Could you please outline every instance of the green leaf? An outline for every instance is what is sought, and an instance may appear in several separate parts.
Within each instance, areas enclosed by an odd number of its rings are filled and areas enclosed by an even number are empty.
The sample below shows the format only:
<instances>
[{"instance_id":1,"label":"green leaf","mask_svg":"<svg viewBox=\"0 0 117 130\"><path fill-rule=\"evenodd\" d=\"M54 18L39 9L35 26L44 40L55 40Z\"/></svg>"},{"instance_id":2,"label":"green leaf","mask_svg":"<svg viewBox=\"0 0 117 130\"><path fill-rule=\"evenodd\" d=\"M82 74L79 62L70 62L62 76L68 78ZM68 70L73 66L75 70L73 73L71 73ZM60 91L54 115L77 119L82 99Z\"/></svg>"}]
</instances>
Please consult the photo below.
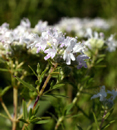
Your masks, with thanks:
<instances>
[{"instance_id":1,"label":"green leaf","mask_svg":"<svg viewBox=\"0 0 117 130\"><path fill-rule=\"evenodd\" d=\"M65 85L66 84L57 84L55 85L50 89L43 93L45 94L51 91L59 88Z\"/></svg>"},{"instance_id":2,"label":"green leaf","mask_svg":"<svg viewBox=\"0 0 117 130\"><path fill-rule=\"evenodd\" d=\"M100 68L105 67L106 67L106 65L96 65L93 67L102 67Z\"/></svg>"},{"instance_id":3,"label":"green leaf","mask_svg":"<svg viewBox=\"0 0 117 130\"><path fill-rule=\"evenodd\" d=\"M99 54L101 55L98 55L98 57L105 57L107 55L103 54Z\"/></svg>"},{"instance_id":4,"label":"green leaf","mask_svg":"<svg viewBox=\"0 0 117 130\"><path fill-rule=\"evenodd\" d=\"M40 121L41 118L40 118L34 117L36 118L30 119L30 123L35 123L39 121Z\"/></svg>"},{"instance_id":5,"label":"green leaf","mask_svg":"<svg viewBox=\"0 0 117 130\"><path fill-rule=\"evenodd\" d=\"M57 84L53 86L52 89L56 89L64 86L66 84Z\"/></svg>"},{"instance_id":6,"label":"green leaf","mask_svg":"<svg viewBox=\"0 0 117 130\"><path fill-rule=\"evenodd\" d=\"M108 127L113 123L116 121L114 120L111 121L106 125L102 128L102 130L106 129Z\"/></svg>"},{"instance_id":7,"label":"green leaf","mask_svg":"<svg viewBox=\"0 0 117 130\"><path fill-rule=\"evenodd\" d=\"M70 98L68 96L55 94L51 94L47 95L47 94L44 96L48 95L46 96L52 96L56 98L59 97Z\"/></svg>"},{"instance_id":8,"label":"green leaf","mask_svg":"<svg viewBox=\"0 0 117 130\"><path fill-rule=\"evenodd\" d=\"M97 128L98 130L99 128L99 127L96 116L94 112L93 111L93 115Z\"/></svg>"},{"instance_id":9,"label":"green leaf","mask_svg":"<svg viewBox=\"0 0 117 130\"><path fill-rule=\"evenodd\" d=\"M9 71L9 69L6 69L0 68L0 71Z\"/></svg>"},{"instance_id":10,"label":"green leaf","mask_svg":"<svg viewBox=\"0 0 117 130\"><path fill-rule=\"evenodd\" d=\"M8 86L6 87L5 87L2 91L0 95L3 96L11 87L12 86Z\"/></svg>"},{"instance_id":11,"label":"green leaf","mask_svg":"<svg viewBox=\"0 0 117 130\"><path fill-rule=\"evenodd\" d=\"M70 111L74 105L72 102L71 104L69 104L66 108L66 114L69 114Z\"/></svg>"},{"instance_id":12,"label":"green leaf","mask_svg":"<svg viewBox=\"0 0 117 130\"><path fill-rule=\"evenodd\" d=\"M41 83L43 78L44 78L45 74L49 68L48 65L43 72L42 72L40 76L39 83Z\"/></svg>"},{"instance_id":13,"label":"green leaf","mask_svg":"<svg viewBox=\"0 0 117 130\"><path fill-rule=\"evenodd\" d=\"M32 108L30 108L29 113L29 120L31 118L32 114Z\"/></svg>"},{"instance_id":14,"label":"green leaf","mask_svg":"<svg viewBox=\"0 0 117 130\"><path fill-rule=\"evenodd\" d=\"M15 77L16 79L24 85L24 87L27 87L29 89L37 92L37 89L34 87L32 87L34 86L30 84L21 79L17 77Z\"/></svg>"},{"instance_id":15,"label":"green leaf","mask_svg":"<svg viewBox=\"0 0 117 130\"><path fill-rule=\"evenodd\" d=\"M27 106L25 101L23 99L22 103L23 111L23 119L27 119Z\"/></svg>"},{"instance_id":16,"label":"green leaf","mask_svg":"<svg viewBox=\"0 0 117 130\"><path fill-rule=\"evenodd\" d=\"M33 74L37 77L37 74L36 73L31 66L28 65L28 67L32 70Z\"/></svg>"},{"instance_id":17,"label":"green leaf","mask_svg":"<svg viewBox=\"0 0 117 130\"><path fill-rule=\"evenodd\" d=\"M113 108L109 110L105 116L104 119L106 119L110 116L114 109L115 108Z\"/></svg>"},{"instance_id":18,"label":"green leaf","mask_svg":"<svg viewBox=\"0 0 117 130\"><path fill-rule=\"evenodd\" d=\"M37 124L44 124L49 122L51 120L41 120L37 122L35 123Z\"/></svg>"},{"instance_id":19,"label":"green leaf","mask_svg":"<svg viewBox=\"0 0 117 130\"><path fill-rule=\"evenodd\" d=\"M40 64L38 62L37 67L37 71L36 71L39 76L41 72L40 69Z\"/></svg>"},{"instance_id":20,"label":"green leaf","mask_svg":"<svg viewBox=\"0 0 117 130\"><path fill-rule=\"evenodd\" d=\"M34 111L34 115L35 114L38 112L40 105L38 105Z\"/></svg>"},{"instance_id":21,"label":"green leaf","mask_svg":"<svg viewBox=\"0 0 117 130\"><path fill-rule=\"evenodd\" d=\"M97 60L96 63L97 64L103 60L105 58L101 58Z\"/></svg>"},{"instance_id":22,"label":"green leaf","mask_svg":"<svg viewBox=\"0 0 117 130\"><path fill-rule=\"evenodd\" d=\"M84 130L78 125L77 123L77 128L80 130Z\"/></svg>"},{"instance_id":23,"label":"green leaf","mask_svg":"<svg viewBox=\"0 0 117 130\"><path fill-rule=\"evenodd\" d=\"M36 118L35 114L34 116L33 114L30 119L31 120Z\"/></svg>"},{"instance_id":24,"label":"green leaf","mask_svg":"<svg viewBox=\"0 0 117 130\"><path fill-rule=\"evenodd\" d=\"M28 126L25 126L24 130L30 130Z\"/></svg>"},{"instance_id":25,"label":"green leaf","mask_svg":"<svg viewBox=\"0 0 117 130\"><path fill-rule=\"evenodd\" d=\"M77 115L70 116L70 118L74 118L82 115L81 113L79 114L75 114Z\"/></svg>"},{"instance_id":26,"label":"green leaf","mask_svg":"<svg viewBox=\"0 0 117 130\"><path fill-rule=\"evenodd\" d=\"M24 119L23 120L22 118L18 120L28 124L29 122Z\"/></svg>"},{"instance_id":27,"label":"green leaf","mask_svg":"<svg viewBox=\"0 0 117 130\"><path fill-rule=\"evenodd\" d=\"M10 118L5 115L1 113L0 112L0 116L8 119L8 118Z\"/></svg>"},{"instance_id":28,"label":"green leaf","mask_svg":"<svg viewBox=\"0 0 117 130\"><path fill-rule=\"evenodd\" d=\"M57 72L53 72L51 73L50 73L52 77L56 77L54 78L59 77L57 76L61 73Z\"/></svg>"}]
</instances>

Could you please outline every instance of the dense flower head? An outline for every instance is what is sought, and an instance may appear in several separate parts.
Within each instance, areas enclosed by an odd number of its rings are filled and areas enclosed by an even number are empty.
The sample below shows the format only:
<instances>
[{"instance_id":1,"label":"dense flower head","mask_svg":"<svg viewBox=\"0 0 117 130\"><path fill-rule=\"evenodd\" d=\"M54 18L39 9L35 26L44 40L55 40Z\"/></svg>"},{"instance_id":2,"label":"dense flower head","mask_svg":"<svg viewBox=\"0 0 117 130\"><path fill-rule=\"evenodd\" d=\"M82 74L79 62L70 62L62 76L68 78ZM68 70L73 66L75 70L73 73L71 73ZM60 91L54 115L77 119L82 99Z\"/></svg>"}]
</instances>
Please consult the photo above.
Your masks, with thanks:
<instances>
[{"instance_id":1,"label":"dense flower head","mask_svg":"<svg viewBox=\"0 0 117 130\"><path fill-rule=\"evenodd\" d=\"M49 28L48 23L47 21L43 21L42 20L38 21L39 22L35 25L34 29L34 32L36 32L40 34Z\"/></svg>"},{"instance_id":2,"label":"dense flower head","mask_svg":"<svg viewBox=\"0 0 117 130\"><path fill-rule=\"evenodd\" d=\"M5 50L12 50L11 46L20 45L23 47L26 46L28 50L35 50L35 54L40 52L44 54L44 59L47 60L53 60L57 57L58 58L59 57L63 59L64 63L68 64L66 65L71 65L73 60L73 62L77 63L77 68L79 69L82 67L87 68L86 60L90 58L89 57L86 52L89 50L87 48L94 50L92 49L98 48L98 49L102 48L104 44L107 46L107 50L109 51L113 51L117 48L116 42L113 37L115 35L111 35L108 39L105 39L104 34L102 33L93 32L91 28L86 29L86 25L87 19L74 18L72 19L68 22L69 19L65 19L61 22L65 24L64 21L67 21L69 26L68 25L68 30L77 29L79 29L83 34L85 38L85 30L87 33L87 40L83 41L78 41L76 37L67 36L61 31L56 29L56 26L48 26L48 23L40 20L35 26L34 28L31 28L31 24L29 20L30 19L25 18L21 20L20 25L19 25L14 29L9 29L9 24L5 23L0 26L0 41L2 44ZM74 27L72 28L71 29L71 25L73 26L74 21L76 23ZM99 27L100 26L104 25L102 23L104 22L100 22L100 23ZM85 26L82 24L85 23ZM97 19L100 21L102 20ZM80 30L84 29L83 30L83 31Z\"/></svg>"},{"instance_id":3,"label":"dense flower head","mask_svg":"<svg viewBox=\"0 0 117 130\"><path fill-rule=\"evenodd\" d=\"M69 33L74 32L77 36L82 37L84 37L84 35L86 28L90 28L103 30L107 30L112 26L110 22L107 20L100 18L91 19L89 18L77 18L75 17L71 18L66 17L62 18L59 22L59 23L54 25L56 29L57 28L58 29Z\"/></svg>"},{"instance_id":4,"label":"dense flower head","mask_svg":"<svg viewBox=\"0 0 117 130\"><path fill-rule=\"evenodd\" d=\"M91 28L88 28L87 31L88 40L85 42L86 47L87 45L90 49L97 48L101 48L104 44L104 38L102 34L100 33L99 35L97 32L93 32Z\"/></svg>"}]
</instances>

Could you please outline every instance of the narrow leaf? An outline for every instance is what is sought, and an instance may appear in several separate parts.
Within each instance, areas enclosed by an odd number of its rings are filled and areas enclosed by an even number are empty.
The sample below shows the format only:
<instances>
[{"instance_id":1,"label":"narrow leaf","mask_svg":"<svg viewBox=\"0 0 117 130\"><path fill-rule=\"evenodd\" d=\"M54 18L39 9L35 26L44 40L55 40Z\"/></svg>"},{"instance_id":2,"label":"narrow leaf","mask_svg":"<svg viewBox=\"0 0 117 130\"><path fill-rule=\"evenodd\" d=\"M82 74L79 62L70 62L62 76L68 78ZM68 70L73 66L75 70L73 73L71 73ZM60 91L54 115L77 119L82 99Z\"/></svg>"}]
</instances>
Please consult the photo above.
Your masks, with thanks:
<instances>
[{"instance_id":1,"label":"narrow leaf","mask_svg":"<svg viewBox=\"0 0 117 130\"><path fill-rule=\"evenodd\" d=\"M97 64L103 60L105 58L101 58L97 60L96 63Z\"/></svg>"},{"instance_id":2,"label":"narrow leaf","mask_svg":"<svg viewBox=\"0 0 117 130\"><path fill-rule=\"evenodd\" d=\"M39 76L41 72L40 69L40 64L38 62L37 67L37 71L36 71Z\"/></svg>"},{"instance_id":3,"label":"narrow leaf","mask_svg":"<svg viewBox=\"0 0 117 130\"><path fill-rule=\"evenodd\" d=\"M18 119L21 121L25 123L28 123L26 120L21 118L22 119Z\"/></svg>"},{"instance_id":4,"label":"narrow leaf","mask_svg":"<svg viewBox=\"0 0 117 130\"><path fill-rule=\"evenodd\" d=\"M45 74L47 71L49 67L47 66L43 72L42 72L40 76L39 83L41 83L43 78L44 78Z\"/></svg>"},{"instance_id":5,"label":"narrow leaf","mask_svg":"<svg viewBox=\"0 0 117 130\"><path fill-rule=\"evenodd\" d=\"M75 104L69 104L66 108L66 114L69 114L70 111L74 105Z\"/></svg>"},{"instance_id":6,"label":"narrow leaf","mask_svg":"<svg viewBox=\"0 0 117 130\"><path fill-rule=\"evenodd\" d=\"M31 118L32 114L32 108L30 108L29 113L29 120Z\"/></svg>"},{"instance_id":7,"label":"narrow leaf","mask_svg":"<svg viewBox=\"0 0 117 130\"><path fill-rule=\"evenodd\" d=\"M35 123L37 124L44 124L49 122L51 120L41 120L37 122Z\"/></svg>"},{"instance_id":8,"label":"narrow leaf","mask_svg":"<svg viewBox=\"0 0 117 130\"><path fill-rule=\"evenodd\" d=\"M30 123L35 123L41 120L37 118L33 118L35 119L30 119Z\"/></svg>"},{"instance_id":9,"label":"narrow leaf","mask_svg":"<svg viewBox=\"0 0 117 130\"><path fill-rule=\"evenodd\" d=\"M116 121L114 120L111 121L106 125L102 128L102 130L106 129L108 127L113 123Z\"/></svg>"},{"instance_id":10,"label":"narrow leaf","mask_svg":"<svg viewBox=\"0 0 117 130\"><path fill-rule=\"evenodd\" d=\"M12 86L8 86L6 87L2 90L1 95L2 97L11 87Z\"/></svg>"},{"instance_id":11,"label":"narrow leaf","mask_svg":"<svg viewBox=\"0 0 117 130\"><path fill-rule=\"evenodd\" d=\"M106 65L95 65L95 67L106 67Z\"/></svg>"},{"instance_id":12,"label":"narrow leaf","mask_svg":"<svg viewBox=\"0 0 117 130\"><path fill-rule=\"evenodd\" d=\"M78 124L77 127L79 130L83 130Z\"/></svg>"},{"instance_id":13,"label":"narrow leaf","mask_svg":"<svg viewBox=\"0 0 117 130\"><path fill-rule=\"evenodd\" d=\"M64 86L64 84L57 84L53 86L52 89L56 89Z\"/></svg>"},{"instance_id":14,"label":"narrow leaf","mask_svg":"<svg viewBox=\"0 0 117 130\"><path fill-rule=\"evenodd\" d=\"M23 99L22 103L23 111L23 118L26 119L27 119L27 106L25 101Z\"/></svg>"},{"instance_id":15,"label":"narrow leaf","mask_svg":"<svg viewBox=\"0 0 117 130\"><path fill-rule=\"evenodd\" d=\"M35 114L38 112L40 105L38 105L34 111L34 115Z\"/></svg>"},{"instance_id":16,"label":"narrow leaf","mask_svg":"<svg viewBox=\"0 0 117 130\"><path fill-rule=\"evenodd\" d=\"M32 87L34 86L30 84L21 79L17 77L15 77L16 79L24 85L24 87L26 87L31 90L36 91L37 91L35 87Z\"/></svg>"},{"instance_id":17,"label":"narrow leaf","mask_svg":"<svg viewBox=\"0 0 117 130\"><path fill-rule=\"evenodd\" d=\"M97 128L98 129L99 129L99 125L98 124L95 113L93 111L93 115Z\"/></svg>"},{"instance_id":18,"label":"narrow leaf","mask_svg":"<svg viewBox=\"0 0 117 130\"><path fill-rule=\"evenodd\" d=\"M6 69L0 68L0 71L8 71L10 70Z\"/></svg>"},{"instance_id":19,"label":"narrow leaf","mask_svg":"<svg viewBox=\"0 0 117 130\"><path fill-rule=\"evenodd\" d=\"M37 77L37 74L36 73L31 66L28 65L28 67L32 70L33 74Z\"/></svg>"},{"instance_id":20,"label":"narrow leaf","mask_svg":"<svg viewBox=\"0 0 117 130\"><path fill-rule=\"evenodd\" d=\"M0 116L8 119L8 118L10 118L5 115L1 113L0 112Z\"/></svg>"},{"instance_id":21,"label":"narrow leaf","mask_svg":"<svg viewBox=\"0 0 117 130\"><path fill-rule=\"evenodd\" d=\"M28 126L25 126L24 130L30 130Z\"/></svg>"}]
</instances>

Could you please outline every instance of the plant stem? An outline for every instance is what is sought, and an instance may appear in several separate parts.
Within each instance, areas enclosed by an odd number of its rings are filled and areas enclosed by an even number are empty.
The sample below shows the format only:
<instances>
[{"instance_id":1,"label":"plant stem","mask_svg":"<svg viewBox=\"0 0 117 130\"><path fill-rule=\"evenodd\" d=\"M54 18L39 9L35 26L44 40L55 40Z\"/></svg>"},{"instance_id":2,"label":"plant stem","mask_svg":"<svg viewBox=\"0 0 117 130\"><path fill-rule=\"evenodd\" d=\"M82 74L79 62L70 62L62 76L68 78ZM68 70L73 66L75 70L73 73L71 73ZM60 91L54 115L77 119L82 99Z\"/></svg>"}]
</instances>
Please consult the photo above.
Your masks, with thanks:
<instances>
[{"instance_id":1,"label":"plant stem","mask_svg":"<svg viewBox=\"0 0 117 130\"><path fill-rule=\"evenodd\" d=\"M12 118L6 106L0 97L0 101L3 108L6 113L11 121L12 121Z\"/></svg>"},{"instance_id":2,"label":"plant stem","mask_svg":"<svg viewBox=\"0 0 117 130\"><path fill-rule=\"evenodd\" d=\"M56 124L55 129L56 130L57 130L59 126L64 119L64 116L63 116L59 118Z\"/></svg>"},{"instance_id":3,"label":"plant stem","mask_svg":"<svg viewBox=\"0 0 117 130\"><path fill-rule=\"evenodd\" d=\"M82 91L83 87L81 86L79 90L76 95L77 96L73 99L72 103L75 105L77 101L81 91Z\"/></svg>"},{"instance_id":4,"label":"plant stem","mask_svg":"<svg viewBox=\"0 0 117 130\"><path fill-rule=\"evenodd\" d=\"M43 92L45 89L47 85L47 84L49 81L51 77L51 73L54 72L55 68L56 70L57 64L57 63L53 66L55 67L51 67L50 73L47 77L44 83L40 92L39 93L39 98L43 93Z\"/></svg>"},{"instance_id":5,"label":"plant stem","mask_svg":"<svg viewBox=\"0 0 117 130\"><path fill-rule=\"evenodd\" d=\"M36 106L36 105L38 102L44 91L51 77L51 73L54 72L57 66L57 62L54 66L53 68L52 66L50 72L45 81L40 91L38 96L37 97L33 107L33 111L34 109Z\"/></svg>"},{"instance_id":6,"label":"plant stem","mask_svg":"<svg viewBox=\"0 0 117 130\"><path fill-rule=\"evenodd\" d=\"M102 120L100 126L100 130L101 130L104 120L105 115L106 117L107 109L106 111L105 109L104 114L102 118Z\"/></svg>"},{"instance_id":7,"label":"plant stem","mask_svg":"<svg viewBox=\"0 0 117 130\"><path fill-rule=\"evenodd\" d=\"M18 88L17 87L13 87L13 98L14 112L13 123L12 130L16 130L16 126L17 122L16 123L17 117L17 107L18 103L17 105L18 99L17 98L18 92Z\"/></svg>"}]
</instances>

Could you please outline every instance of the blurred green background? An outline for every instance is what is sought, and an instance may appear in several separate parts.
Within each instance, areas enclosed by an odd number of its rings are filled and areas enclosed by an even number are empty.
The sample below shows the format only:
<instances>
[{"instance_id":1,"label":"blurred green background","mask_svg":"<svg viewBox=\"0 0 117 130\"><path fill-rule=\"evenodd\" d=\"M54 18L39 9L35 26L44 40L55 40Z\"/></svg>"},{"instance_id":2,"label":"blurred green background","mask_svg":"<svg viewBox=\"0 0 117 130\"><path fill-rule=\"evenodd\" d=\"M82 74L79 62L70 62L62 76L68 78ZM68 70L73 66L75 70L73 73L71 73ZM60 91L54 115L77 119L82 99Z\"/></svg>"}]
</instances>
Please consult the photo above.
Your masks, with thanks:
<instances>
[{"instance_id":1,"label":"blurred green background","mask_svg":"<svg viewBox=\"0 0 117 130\"><path fill-rule=\"evenodd\" d=\"M32 27L37 23L39 19L45 20L49 22L49 24L53 24L60 20L61 17L88 17L95 18L93 17L112 18L112 17L116 18L117 16L116 10L117 8L116 0L95 0L97 1L91 0L49 0L0 0L0 24L4 23L2 22L6 22L10 23L10 27L16 27L20 22L20 21L23 17L27 17L31 21Z\"/></svg>"}]
</instances>

